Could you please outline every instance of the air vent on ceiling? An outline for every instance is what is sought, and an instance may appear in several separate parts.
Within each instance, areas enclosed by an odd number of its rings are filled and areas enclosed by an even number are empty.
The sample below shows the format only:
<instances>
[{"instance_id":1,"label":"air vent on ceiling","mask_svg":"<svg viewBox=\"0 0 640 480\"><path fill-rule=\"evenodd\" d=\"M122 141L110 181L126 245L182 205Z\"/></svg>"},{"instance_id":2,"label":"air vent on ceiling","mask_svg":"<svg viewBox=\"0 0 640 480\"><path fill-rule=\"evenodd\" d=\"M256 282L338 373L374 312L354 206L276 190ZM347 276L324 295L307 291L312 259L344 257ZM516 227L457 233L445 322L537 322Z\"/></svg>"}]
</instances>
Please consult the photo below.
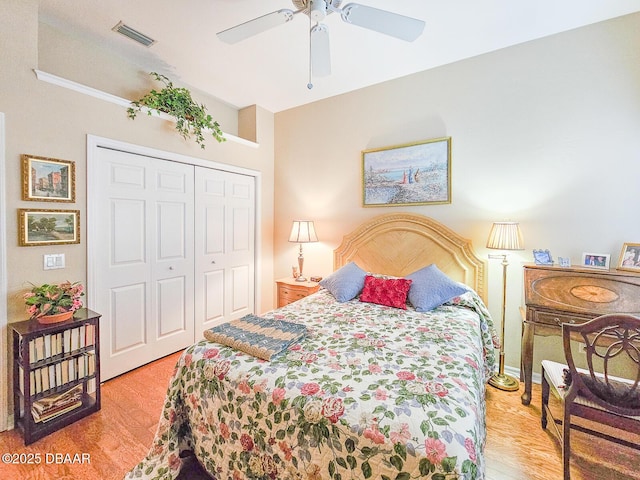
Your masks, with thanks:
<instances>
[{"instance_id":1,"label":"air vent on ceiling","mask_svg":"<svg viewBox=\"0 0 640 480\"><path fill-rule=\"evenodd\" d=\"M150 46L156 42L155 40L140 32L128 26L121 21L111 29L145 46L146 48Z\"/></svg>"}]
</instances>

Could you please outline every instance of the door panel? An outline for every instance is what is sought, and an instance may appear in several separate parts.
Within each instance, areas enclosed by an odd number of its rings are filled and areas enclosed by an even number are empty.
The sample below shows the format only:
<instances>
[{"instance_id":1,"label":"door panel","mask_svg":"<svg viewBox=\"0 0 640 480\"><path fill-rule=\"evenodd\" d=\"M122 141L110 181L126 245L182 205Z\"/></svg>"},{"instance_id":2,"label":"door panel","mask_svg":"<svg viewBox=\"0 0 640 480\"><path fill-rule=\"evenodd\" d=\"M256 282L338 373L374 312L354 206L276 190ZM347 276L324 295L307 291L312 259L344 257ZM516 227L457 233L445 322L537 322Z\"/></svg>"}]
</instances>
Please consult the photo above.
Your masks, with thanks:
<instances>
[{"instance_id":1,"label":"door panel","mask_svg":"<svg viewBox=\"0 0 640 480\"><path fill-rule=\"evenodd\" d=\"M204 300L205 314L203 324L210 324L212 325L224 322L224 303L219 300L224 298L224 270L211 270L204 274L205 280L205 294L203 300Z\"/></svg>"},{"instance_id":2,"label":"door panel","mask_svg":"<svg viewBox=\"0 0 640 480\"><path fill-rule=\"evenodd\" d=\"M196 216L195 235L197 252L203 252L196 263L195 287L196 291L196 339L200 338L204 330L226 321L254 312L255 284L255 181L253 177L210 169L197 168L195 177L196 181L196 199L195 208Z\"/></svg>"},{"instance_id":3,"label":"door panel","mask_svg":"<svg viewBox=\"0 0 640 480\"><path fill-rule=\"evenodd\" d=\"M112 265L141 264L145 263L145 233L144 229L145 221L145 202L141 200L136 201L117 199L111 201L111 208L110 225L119 224L122 229L126 230L129 234L125 235L114 236L115 231L109 229L108 233L111 237L112 253Z\"/></svg>"},{"instance_id":4,"label":"door panel","mask_svg":"<svg viewBox=\"0 0 640 480\"><path fill-rule=\"evenodd\" d=\"M126 188L135 187L144 188L145 180L145 169L140 166L135 166L113 162L109 167L109 177L112 188L119 186Z\"/></svg>"},{"instance_id":5,"label":"door panel","mask_svg":"<svg viewBox=\"0 0 640 480\"><path fill-rule=\"evenodd\" d=\"M186 310L184 302L186 296L185 287L186 280L184 276L158 281L157 284L158 293L156 297L158 301L159 322L158 339L178 332L184 331L187 327L186 324L187 320L184 315Z\"/></svg>"},{"instance_id":6,"label":"door panel","mask_svg":"<svg viewBox=\"0 0 640 480\"><path fill-rule=\"evenodd\" d=\"M98 147L97 175L104 180L98 183L94 201L99 202L96 211L99 218L107 219L101 246L98 250L112 253L95 259L97 271L95 309L101 313L101 337L106 348L102 349L101 362L102 376L105 380L143 364L179 350L192 343L194 339L193 308L193 279L194 255L192 235L193 229L193 166Z\"/></svg>"},{"instance_id":7,"label":"door panel","mask_svg":"<svg viewBox=\"0 0 640 480\"><path fill-rule=\"evenodd\" d=\"M205 244L204 255L220 254L224 254L224 242L226 227L225 229L224 213L225 211L224 206L212 205L204 205L202 208L204 209L205 225L205 230L201 234L207 233L206 234L203 244L204 246Z\"/></svg>"},{"instance_id":8,"label":"door panel","mask_svg":"<svg viewBox=\"0 0 640 480\"><path fill-rule=\"evenodd\" d=\"M124 286L112 288L110 292L111 332L108 343L104 342L105 337L101 335L101 351L110 351L112 356L119 355L146 344L146 329L145 298L145 284L132 284Z\"/></svg>"},{"instance_id":9,"label":"door panel","mask_svg":"<svg viewBox=\"0 0 640 480\"><path fill-rule=\"evenodd\" d=\"M249 289L246 287L249 280L249 270L248 265L243 265L231 269L232 277L232 283L233 287L232 292L232 305L231 309L233 314L237 315L240 312L246 312L250 307Z\"/></svg>"},{"instance_id":10,"label":"door panel","mask_svg":"<svg viewBox=\"0 0 640 480\"><path fill-rule=\"evenodd\" d=\"M251 229L249 223L250 210L247 208L233 208L233 227L232 248L234 252L242 253L246 254L250 252L250 248L251 242L249 237Z\"/></svg>"},{"instance_id":11,"label":"door panel","mask_svg":"<svg viewBox=\"0 0 640 480\"><path fill-rule=\"evenodd\" d=\"M158 260L184 259L187 254L187 247L185 243L187 240L187 233L184 228L191 223L187 221L184 203L158 203L158 210L157 214L158 224L157 247L158 255Z\"/></svg>"}]
</instances>

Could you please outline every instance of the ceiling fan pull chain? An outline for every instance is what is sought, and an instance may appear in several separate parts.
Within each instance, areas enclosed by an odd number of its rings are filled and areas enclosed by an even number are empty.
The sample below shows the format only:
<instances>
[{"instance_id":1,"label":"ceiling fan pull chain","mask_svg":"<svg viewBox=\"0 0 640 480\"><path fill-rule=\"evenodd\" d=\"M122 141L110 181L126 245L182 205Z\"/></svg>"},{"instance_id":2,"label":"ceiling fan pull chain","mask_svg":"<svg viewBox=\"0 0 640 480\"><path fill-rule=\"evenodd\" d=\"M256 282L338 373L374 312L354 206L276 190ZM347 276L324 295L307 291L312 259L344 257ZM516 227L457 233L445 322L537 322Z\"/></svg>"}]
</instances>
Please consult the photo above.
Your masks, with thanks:
<instances>
[{"instance_id":1,"label":"ceiling fan pull chain","mask_svg":"<svg viewBox=\"0 0 640 480\"><path fill-rule=\"evenodd\" d=\"M312 27L312 20L310 15L309 17L309 51L308 72L309 80L307 86L307 87L310 91L313 87L312 78L312 41L311 37Z\"/></svg>"}]
</instances>

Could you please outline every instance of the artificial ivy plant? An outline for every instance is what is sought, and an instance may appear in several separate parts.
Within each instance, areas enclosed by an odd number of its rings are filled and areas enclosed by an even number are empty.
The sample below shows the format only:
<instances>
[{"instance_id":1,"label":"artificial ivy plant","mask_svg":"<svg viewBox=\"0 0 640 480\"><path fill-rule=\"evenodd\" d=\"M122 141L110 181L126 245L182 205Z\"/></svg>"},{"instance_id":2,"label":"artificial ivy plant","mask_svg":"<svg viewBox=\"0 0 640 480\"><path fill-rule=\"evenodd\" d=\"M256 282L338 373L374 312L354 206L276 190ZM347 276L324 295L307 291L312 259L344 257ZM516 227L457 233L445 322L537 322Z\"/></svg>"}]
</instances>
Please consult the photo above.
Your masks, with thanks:
<instances>
[{"instance_id":1,"label":"artificial ivy plant","mask_svg":"<svg viewBox=\"0 0 640 480\"><path fill-rule=\"evenodd\" d=\"M160 111L176 118L176 130L186 139L193 135L197 143L204 149L204 134L208 129L218 142L226 141L217 121L213 121L212 116L206 113L206 107L202 104L197 104L192 98L189 90L181 87L174 87L173 83L165 76L154 72L149 72L156 80L163 83L165 87L158 91L153 89L137 101L133 101L127 111L129 118L134 119L139 112L146 107L148 115L151 115L153 110Z\"/></svg>"}]
</instances>

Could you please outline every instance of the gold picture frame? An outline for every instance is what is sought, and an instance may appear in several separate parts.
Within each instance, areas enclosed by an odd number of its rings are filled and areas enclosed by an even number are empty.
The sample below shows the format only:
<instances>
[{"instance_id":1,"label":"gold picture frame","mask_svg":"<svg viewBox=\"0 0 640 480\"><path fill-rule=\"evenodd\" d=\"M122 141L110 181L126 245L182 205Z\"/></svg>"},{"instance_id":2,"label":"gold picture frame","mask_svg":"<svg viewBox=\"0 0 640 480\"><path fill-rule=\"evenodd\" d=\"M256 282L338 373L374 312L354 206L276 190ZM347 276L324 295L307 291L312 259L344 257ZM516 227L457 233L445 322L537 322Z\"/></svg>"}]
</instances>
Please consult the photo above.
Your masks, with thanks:
<instances>
[{"instance_id":1,"label":"gold picture frame","mask_svg":"<svg viewBox=\"0 0 640 480\"><path fill-rule=\"evenodd\" d=\"M451 137L443 137L425 141L362 151L362 182L363 207L424 205L451 204Z\"/></svg>"},{"instance_id":2,"label":"gold picture frame","mask_svg":"<svg viewBox=\"0 0 640 480\"><path fill-rule=\"evenodd\" d=\"M18 209L18 223L19 231L18 240L20 246L60 245L65 244L80 244L80 210L36 209Z\"/></svg>"},{"instance_id":3,"label":"gold picture frame","mask_svg":"<svg viewBox=\"0 0 640 480\"><path fill-rule=\"evenodd\" d=\"M622 247L621 252L619 257L617 269L636 272L640 272L640 243L624 243Z\"/></svg>"},{"instance_id":4,"label":"gold picture frame","mask_svg":"<svg viewBox=\"0 0 640 480\"><path fill-rule=\"evenodd\" d=\"M75 202L75 162L45 157L24 154L21 155L22 163L22 199L28 201L61 202L71 203Z\"/></svg>"}]
</instances>

